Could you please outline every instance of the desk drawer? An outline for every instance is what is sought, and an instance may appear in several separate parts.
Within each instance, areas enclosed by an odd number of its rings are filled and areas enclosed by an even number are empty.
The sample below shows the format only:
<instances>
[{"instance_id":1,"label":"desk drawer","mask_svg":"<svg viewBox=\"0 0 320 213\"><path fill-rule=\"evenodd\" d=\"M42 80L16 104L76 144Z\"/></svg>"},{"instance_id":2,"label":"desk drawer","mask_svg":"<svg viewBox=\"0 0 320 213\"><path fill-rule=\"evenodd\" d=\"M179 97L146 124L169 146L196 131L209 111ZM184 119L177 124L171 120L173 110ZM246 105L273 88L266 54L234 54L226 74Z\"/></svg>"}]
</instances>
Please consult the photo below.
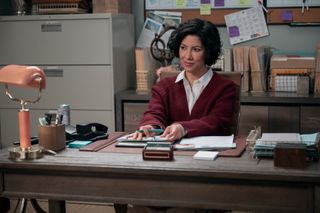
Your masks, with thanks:
<instances>
[{"instance_id":1,"label":"desk drawer","mask_svg":"<svg viewBox=\"0 0 320 213\"><path fill-rule=\"evenodd\" d=\"M57 108L58 105L63 103L70 104L71 109L109 110L113 110L113 77L110 66L44 66L43 68L47 75L47 88L43 90L40 102L34 105L28 105L29 108L37 108L48 109ZM10 90L15 97L30 97L30 99L34 99L37 90L31 89L30 90L10 87ZM20 108L19 103L11 101L6 97L2 87L2 92L0 92L0 108Z\"/></svg>"},{"instance_id":2,"label":"desk drawer","mask_svg":"<svg viewBox=\"0 0 320 213\"><path fill-rule=\"evenodd\" d=\"M40 64L111 64L111 53L112 49L111 44L112 39L111 32L111 22L109 18L101 19L72 19L62 20L52 18L55 16L47 16L47 19L41 18L41 20L23 20L19 19L15 20L0 20L1 37L0 42L1 51L0 64L9 64L13 63L20 64L31 64L35 65Z\"/></svg>"}]
</instances>

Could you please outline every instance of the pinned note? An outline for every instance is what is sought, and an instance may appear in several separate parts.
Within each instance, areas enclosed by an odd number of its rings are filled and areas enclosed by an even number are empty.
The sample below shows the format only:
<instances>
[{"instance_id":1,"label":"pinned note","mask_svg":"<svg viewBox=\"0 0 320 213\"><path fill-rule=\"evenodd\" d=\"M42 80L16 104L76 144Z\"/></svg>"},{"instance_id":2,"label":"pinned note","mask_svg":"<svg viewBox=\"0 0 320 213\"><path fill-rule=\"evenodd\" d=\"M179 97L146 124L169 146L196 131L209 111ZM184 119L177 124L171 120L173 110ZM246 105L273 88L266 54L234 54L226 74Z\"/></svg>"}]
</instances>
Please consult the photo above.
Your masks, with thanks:
<instances>
[{"instance_id":1,"label":"pinned note","mask_svg":"<svg viewBox=\"0 0 320 213\"><path fill-rule=\"evenodd\" d=\"M210 0L201 0L200 9L200 15L211 15L211 4Z\"/></svg>"},{"instance_id":2,"label":"pinned note","mask_svg":"<svg viewBox=\"0 0 320 213\"><path fill-rule=\"evenodd\" d=\"M293 20L293 12L290 10L285 10L281 13L281 17L282 21L288 22L292 22Z\"/></svg>"},{"instance_id":3,"label":"pinned note","mask_svg":"<svg viewBox=\"0 0 320 213\"><path fill-rule=\"evenodd\" d=\"M215 0L214 2L214 6L217 7L224 7L225 5L225 1L223 0Z\"/></svg>"},{"instance_id":4,"label":"pinned note","mask_svg":"<svg viewBox=\"0 0 320 213\"><path fill-rule=\"evenodd\" d=\"M230 26L232 27L228 27L229 36L232 37L236 37L240 35L240 32L238 27L236 26Z\"/></svg>"}]
</instances>

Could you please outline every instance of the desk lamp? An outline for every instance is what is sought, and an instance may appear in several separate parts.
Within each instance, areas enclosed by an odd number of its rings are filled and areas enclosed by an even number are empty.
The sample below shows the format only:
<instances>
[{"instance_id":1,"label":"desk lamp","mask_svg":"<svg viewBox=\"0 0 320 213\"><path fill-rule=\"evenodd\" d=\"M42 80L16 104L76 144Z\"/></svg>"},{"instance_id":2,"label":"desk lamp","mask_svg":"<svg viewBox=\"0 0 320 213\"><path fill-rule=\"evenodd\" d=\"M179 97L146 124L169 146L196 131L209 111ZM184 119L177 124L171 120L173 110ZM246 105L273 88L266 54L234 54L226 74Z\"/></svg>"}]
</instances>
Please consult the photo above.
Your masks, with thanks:
<instances>
[{"instance_id":1,"label":"desk lamp","mask_svg":"<svg viewBox=\"0 0 320 213\"><path fill-rule=\"evenodd\" d=\"M40 158L42 155L42 151L41 147L32 147L30 139L30 118L29 109L26 109L26 105L29 103L33 104L38 102L41 97L41 92L46 86L45 74L42 69L35 66L8 65L0 69L0 83L5 83L5 92L9 99L15 101L19 102L21 104L21 108L19 111L19 129L20 147L15 147L9 148L10 158L17 159L17 158L24 159L31 159ZM34 88L38 88L39 90L37 98L34 100L24 100L20 98L14 98L9 91L9 85L12 85L20 87Z\"/></svg>"}]
</instances>

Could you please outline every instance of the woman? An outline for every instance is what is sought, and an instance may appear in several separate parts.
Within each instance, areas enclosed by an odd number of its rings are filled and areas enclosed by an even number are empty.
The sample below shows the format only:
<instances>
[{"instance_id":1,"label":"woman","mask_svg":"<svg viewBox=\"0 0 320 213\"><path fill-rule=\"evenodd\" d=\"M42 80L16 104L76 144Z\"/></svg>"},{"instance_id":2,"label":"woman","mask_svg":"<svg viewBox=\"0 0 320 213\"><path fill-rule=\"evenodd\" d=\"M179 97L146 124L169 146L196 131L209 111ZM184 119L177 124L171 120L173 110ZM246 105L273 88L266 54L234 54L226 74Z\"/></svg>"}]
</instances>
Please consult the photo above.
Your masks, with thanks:
<instances>
[{"instance_id":1,"label":"woman","mask_svg":"<svg viewBox=\"0 0 320 213\"><path fill-rule=\"evenodd\" d=\"M231 135L231 126L236 108L236 85L231 81L225 79L212 71L209 67L216 62L221 51L221 43L219 33L215 25L207 21L197 19L193 19L180 25L176 31L172 33L169 41L168 46L180 60L181 66L185 69L176 77L169 77L162 80L152 88L152 96L147 109L141 121L139 130L132 134L131 138L140 139L145 136L152 136L151 129L165 129L161 137L166 137L171 141L175 141L185 137L191 137L209 135ZM141 213L162 212L171 213L190 212L194 213L215 212L225 212L200 209L176 208L134 206L128 209L130 213Z\"/></svg>"},{"instance_id":2,"label":"woman","mask_svg":"<svg viewBox=\"0 0 320 213\"><path fill-rule=\"evenodd\" d=\"M192 19L179 26L177 30L172 33L168 43L168 46L180 60L181 66L185 69L176 77L172 77L164 79L152 87L152 97L141 121L139 130L132 134L133 139L141 139L145 136L152 136L151 129L165 129L161 137L166 137L171 141L175 141L185 137L191 137L209 135L230 135L231 131L230 127L232 123L234 114L236 109L236 85L231 81L227 80L215 73L209 68L219 57L221 50L221 44L219 32L215 25L207 21L199 19Z\"/></svg>"}]
</instances>

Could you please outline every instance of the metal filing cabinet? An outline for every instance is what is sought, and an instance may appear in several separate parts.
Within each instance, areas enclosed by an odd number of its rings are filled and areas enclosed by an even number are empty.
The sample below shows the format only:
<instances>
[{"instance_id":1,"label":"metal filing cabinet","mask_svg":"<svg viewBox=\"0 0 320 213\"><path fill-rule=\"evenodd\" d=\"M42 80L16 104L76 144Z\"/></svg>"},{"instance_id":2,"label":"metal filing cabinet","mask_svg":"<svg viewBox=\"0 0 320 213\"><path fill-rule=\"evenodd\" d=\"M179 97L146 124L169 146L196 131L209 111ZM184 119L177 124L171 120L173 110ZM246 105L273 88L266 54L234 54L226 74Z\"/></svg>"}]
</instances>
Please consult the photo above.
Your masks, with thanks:
<instances>
[{"instance_id":1,"label":"metal filing cabinet","mask_svg":"<svg viewBox=\"0 0 320 213\"><path fill-rule=\"evenodd\" d=\"M46 111L56 109L61 103L70 104L71 112L71 121L73 125L80 122L98 122L107 125L110 131L115 131L115 119L114 94L119 91L134 86L134 31L133 16L129 14L107 14L46 15L32 16L0 16L0 27L1 31L0 42L0 66L11 64L38 65L45 70L47 77L47 87L43 92L40 102L34 105L29 105L31 116L31 135L37 135L38 117L43 115ZM10 101L4 94L4 87L2 87L0 97L1 139L2 147L10 146L13 141L18 139L18 121L17 112L20 107L18 103ZM16 93L22 96L28 96L32 92L19 89Z\"/></svg>"}]
</instances>

